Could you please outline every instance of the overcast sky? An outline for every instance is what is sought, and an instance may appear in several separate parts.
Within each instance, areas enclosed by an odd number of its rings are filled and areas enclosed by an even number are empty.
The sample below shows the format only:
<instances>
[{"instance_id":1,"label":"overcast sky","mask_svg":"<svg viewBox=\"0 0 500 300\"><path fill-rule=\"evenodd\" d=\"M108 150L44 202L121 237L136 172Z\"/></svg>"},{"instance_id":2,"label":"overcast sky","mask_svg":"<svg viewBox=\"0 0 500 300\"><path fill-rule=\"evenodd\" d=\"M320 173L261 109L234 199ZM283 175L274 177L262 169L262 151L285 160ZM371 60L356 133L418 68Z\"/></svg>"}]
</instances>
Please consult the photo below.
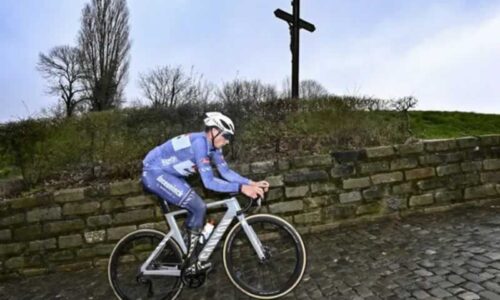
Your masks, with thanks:
<instances>
[{"instance_id":1,"label":"overcast sky","mask_svg":"<svg viewBox=\"0 0 500 300\"><path fill-rule=\"evenodd\" d=\"M417 109L500 113L500 0L439 1L407 0L301 0L301 17L317 26L315 33L301 31L300 78L317 80L331 93L342 95L372 96L389 99L412 95L420 101ZM126 97L130 102L142 96L137 84L138 73L146 72L157 66L181 65L188 69L192 66L207 79L218 85L235 78L256 79L281 87L282 82L290 73L289 31L286 23L274 17L273 11L278 8L291 12L290 0L129 0L132 49ZM54 46L75 45L80 25L81 9L90 0L0 0L0 122L34 116L41 110L57 102L56 97L45 94L45 82L36 69L39 52L47 53Z\"/></svg>"}]
</instances>

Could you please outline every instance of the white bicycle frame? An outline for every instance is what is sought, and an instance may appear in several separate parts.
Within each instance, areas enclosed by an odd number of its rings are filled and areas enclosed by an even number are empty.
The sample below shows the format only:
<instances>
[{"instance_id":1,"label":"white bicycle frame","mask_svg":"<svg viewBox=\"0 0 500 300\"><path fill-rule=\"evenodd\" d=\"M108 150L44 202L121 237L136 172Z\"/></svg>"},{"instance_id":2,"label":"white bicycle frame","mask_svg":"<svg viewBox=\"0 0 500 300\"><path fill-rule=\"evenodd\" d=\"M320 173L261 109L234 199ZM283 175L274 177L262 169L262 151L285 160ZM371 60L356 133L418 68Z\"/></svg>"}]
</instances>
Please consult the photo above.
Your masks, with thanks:
<instances>
[{"instance_id":1,"label":"white bicycle frame","mask_svg":"<svg viewBox=\"0 0 500 300\"><path fill-rule=\"evenodd\" d=\"M206 241L202 250L198 256L198 260L203 262L208 260L219 242L234 218L236 217L241 225L257 255L261 260L265 259L263 247L255 232L247 222L243 213L240 213L241 208L236 197L207 204L207 210L224 206L227 207L227 211L217 226L212 233L209 239ZM170 229L169 231L141 267L141 273L144 275L169 276L181 276L181 269L178 267L166 267L159 270L147 270L150 264L163 249L168 240L171 238L180 246L183 253L187 254L187 247L177 224L175 217L179 215L187 214L189 212L183 209L165 214L165 217Z\"/></svg>"}]
</instances>

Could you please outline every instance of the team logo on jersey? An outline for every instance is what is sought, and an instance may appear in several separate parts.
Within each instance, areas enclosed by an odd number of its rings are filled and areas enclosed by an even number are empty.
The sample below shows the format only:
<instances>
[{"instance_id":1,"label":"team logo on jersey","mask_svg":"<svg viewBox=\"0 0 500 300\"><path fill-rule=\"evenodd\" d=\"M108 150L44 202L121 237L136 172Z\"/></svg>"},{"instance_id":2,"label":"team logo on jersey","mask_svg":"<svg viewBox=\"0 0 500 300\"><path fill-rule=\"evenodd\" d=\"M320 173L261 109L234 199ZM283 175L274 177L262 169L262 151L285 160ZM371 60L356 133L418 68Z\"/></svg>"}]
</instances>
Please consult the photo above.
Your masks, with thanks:
<instances>
[{"instance_id":1,"label":"team logo on jersey","mask_svg":"<svg viewBox=\"0 0 500 300\"><path fill-rule=\"evenodd\" d=\"M183 194L182 190L181 190L169 182L164 179L161 174L161 176L157 177L157 181L161 184L161 186L165 188L176 195L176 196L181 197Z\"/></svg>"},{"instance_id":2,"label":"team logo on jersey","mask_svg":"<svg viewBox=\"0 0 500 300\"><path fill-rule=\"evenodd\" d=\"M163 166L167 166L172 164L178 161L178 160L175 156L171 156L173 157L170 157L166 159L161 159L161 163Z\"/></svg>"}]
</instances>

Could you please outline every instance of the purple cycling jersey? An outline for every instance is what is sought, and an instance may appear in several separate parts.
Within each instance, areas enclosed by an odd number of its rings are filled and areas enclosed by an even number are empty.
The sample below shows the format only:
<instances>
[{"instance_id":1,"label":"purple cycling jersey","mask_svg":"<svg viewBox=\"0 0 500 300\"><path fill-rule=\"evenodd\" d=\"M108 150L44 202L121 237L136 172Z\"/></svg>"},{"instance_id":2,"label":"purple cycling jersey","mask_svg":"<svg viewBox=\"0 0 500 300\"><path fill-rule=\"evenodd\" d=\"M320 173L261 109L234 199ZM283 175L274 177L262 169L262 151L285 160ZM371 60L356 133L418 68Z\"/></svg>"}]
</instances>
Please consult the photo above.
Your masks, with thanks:
<instances>
[{"instance_id":1,"label":"purple cycling jersey","mask_svg":"<svg viewBox=\"0 0 500 300\"><path fill-rule=\"evenodd\" d=\"M225 160L221 149L215 149L212 145L211 141L208 140L205 132L197 132L178 136L169 140L163 144L155 148L148 153L143 161L143 166L145 171L152 170L161 170L177 177L186 177L199 172L204 185L208 189L220 192L238 192L241 184L249 184L250 180L241 176L229 168ZM212 170L212 162L216 166L220 174L225 180L215 177Z\"/></svg>"}]
</instances>

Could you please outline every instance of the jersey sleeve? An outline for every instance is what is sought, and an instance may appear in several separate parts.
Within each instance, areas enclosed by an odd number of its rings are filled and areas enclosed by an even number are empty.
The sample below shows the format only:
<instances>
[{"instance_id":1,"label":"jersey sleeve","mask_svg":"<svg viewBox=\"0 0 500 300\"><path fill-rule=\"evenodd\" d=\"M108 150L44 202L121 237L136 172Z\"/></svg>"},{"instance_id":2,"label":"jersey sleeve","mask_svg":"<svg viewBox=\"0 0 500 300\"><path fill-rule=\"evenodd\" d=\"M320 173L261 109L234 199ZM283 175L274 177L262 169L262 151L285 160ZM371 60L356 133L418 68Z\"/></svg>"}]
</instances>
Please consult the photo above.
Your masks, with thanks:
<instances>
[{"instance_id":1,"label":"jersey sleeve","mask_svg":"<svg viewBox=\"0 0 500 300\"><path fill-rule=\"evenodd\" d=\"M227 193L238 192L240 189L240 184L236 182L228 182L224 180L214 177L213 171L210 163L210 159L208 155L208 146L203 139L196 139L193 143L193 149L195 158L195 162L199 173L203 183L206 188L218 192L229 192Z\"/></svg>"},{"instance_id":2,"label":"jersey sleeve","mask_svg":"<svg viewBox=\"0 0 500 300\"><path fill-rule=\"evenodd\" d=\"M214 162L219 172L223 178L230 182L236 182L240 184L244 184L246 185L250 183L250 179L244 177L240 175L234 171L230 169L226 161L225 160L221 150L219 149L214 152L213 156Z\"/></svg>"}]
</instances>

